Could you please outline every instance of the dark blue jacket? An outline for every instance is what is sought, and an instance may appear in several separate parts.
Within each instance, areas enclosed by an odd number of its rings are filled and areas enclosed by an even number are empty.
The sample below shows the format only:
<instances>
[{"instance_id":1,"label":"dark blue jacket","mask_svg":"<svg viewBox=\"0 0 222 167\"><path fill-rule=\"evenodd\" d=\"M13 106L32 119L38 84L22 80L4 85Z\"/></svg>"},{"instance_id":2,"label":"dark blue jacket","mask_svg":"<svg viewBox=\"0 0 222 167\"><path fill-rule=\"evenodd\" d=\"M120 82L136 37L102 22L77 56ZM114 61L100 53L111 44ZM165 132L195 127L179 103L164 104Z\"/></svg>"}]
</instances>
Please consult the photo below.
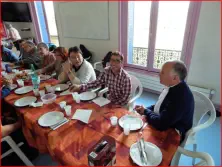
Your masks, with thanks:
<instances>
[{"instance_id":1,"label":"dark blue jacket","mask_svg":"<svg viewBox=\"0 0 222 167\"><path fill-rule=\"evenodd\" d=\"M191 128L193 123L194 105L194 99L192 93L187 84L183 81L177 85L173 87L169 88L169 91L162 103L160 107L159 114L154 113L153 110L154 110L154 106L149 107L145 109L144 113L147 117L148 123L152 125L155 128L161 131L168 130L166 129L172 128L176 128L181 134L181 142L184 138L186 132Z\"/></svg>"}]
</instances>

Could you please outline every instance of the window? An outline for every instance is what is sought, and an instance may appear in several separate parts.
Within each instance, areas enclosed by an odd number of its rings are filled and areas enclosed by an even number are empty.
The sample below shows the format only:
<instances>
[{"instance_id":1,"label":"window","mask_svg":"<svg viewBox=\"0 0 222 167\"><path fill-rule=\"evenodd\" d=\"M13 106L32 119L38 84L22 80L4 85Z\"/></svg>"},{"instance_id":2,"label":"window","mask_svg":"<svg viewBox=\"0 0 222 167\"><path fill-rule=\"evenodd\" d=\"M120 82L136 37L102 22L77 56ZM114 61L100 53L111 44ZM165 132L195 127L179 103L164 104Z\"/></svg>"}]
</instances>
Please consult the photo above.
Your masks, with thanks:
<instances>
[{"instance_id":1,"label":"window","mask_svg":"<svg viewBox=\"0 0 222 167\"><path fill-rule=\"evenodd\" d=\"M126 57L125 58L125 66L141 69L151 72L158 72L164 62L168 60L183 60L189 68L189 62L191 57L194 40L197 24L200 8L200 2L180 1L160 1L156 2L148 1L129 1L127 2L120 2L120 49Z\"/></svg>"},{"instance_id":2,"label":"window","mask_svg":"<svg viewBox=\"0 0 222 167\"><path fill-rule=\"evenodd\" d=\"M45 8L46 18L49 30L50 39L52 43L53 43L57 46L59 46L59 42L57 28L55 17L54 7L53 5L53 1L43 1L44 6Z\"/></svg>"}]
</instances>

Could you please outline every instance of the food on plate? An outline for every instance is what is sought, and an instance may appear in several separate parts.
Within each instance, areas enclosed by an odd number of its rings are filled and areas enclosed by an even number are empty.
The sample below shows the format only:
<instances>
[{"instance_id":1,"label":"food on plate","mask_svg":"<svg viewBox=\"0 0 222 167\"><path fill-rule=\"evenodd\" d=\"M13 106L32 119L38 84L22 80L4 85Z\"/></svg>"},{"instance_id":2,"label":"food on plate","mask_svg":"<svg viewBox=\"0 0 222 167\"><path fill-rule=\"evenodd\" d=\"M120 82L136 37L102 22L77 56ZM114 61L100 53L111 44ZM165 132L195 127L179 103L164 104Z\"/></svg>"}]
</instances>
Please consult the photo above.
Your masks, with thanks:
<instances>
[{"instance_id":1,"label":"food on plate","mask_svg":"<svg viewBox=\"0 0 222 167\"><path fill-rule=\"evenodd\" d=\"M22 73L16 74L16 79L28 80L29 78L29 76L27 72L23 71Z\"/></svg>"}]
</instances>

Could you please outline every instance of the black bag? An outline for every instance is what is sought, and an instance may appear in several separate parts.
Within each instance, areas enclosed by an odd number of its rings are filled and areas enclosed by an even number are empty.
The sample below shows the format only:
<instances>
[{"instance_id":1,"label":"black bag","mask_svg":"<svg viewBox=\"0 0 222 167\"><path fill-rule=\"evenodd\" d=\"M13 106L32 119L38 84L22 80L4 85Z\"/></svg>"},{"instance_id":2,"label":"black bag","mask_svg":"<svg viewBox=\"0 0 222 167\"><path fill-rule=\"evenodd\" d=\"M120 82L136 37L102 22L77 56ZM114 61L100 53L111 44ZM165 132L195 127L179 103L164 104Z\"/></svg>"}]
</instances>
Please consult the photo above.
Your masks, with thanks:
<instances>
[{"instance_id":1,"label":"black bag","mask_svg":"<svg viewBox=\"0 0 222 167\"><path fill-rule=\"evenodd\" d=\"M84 59L85 59L90 62L92 57L92 53L82 44L80 44L80 49L82 52Z\"/></svg>"},{"instance_id":2,"label":"black bag","mask_svg":"<svg viewBox=\"0 0 222 167\"><path fill-rule=\"evenodd\" d=\"M103 59L102 62L103 67L104 69L106 67L106 63L110 62L111 56L112 56L112 52L110 50Z\"/></svg>"}]
</instances>

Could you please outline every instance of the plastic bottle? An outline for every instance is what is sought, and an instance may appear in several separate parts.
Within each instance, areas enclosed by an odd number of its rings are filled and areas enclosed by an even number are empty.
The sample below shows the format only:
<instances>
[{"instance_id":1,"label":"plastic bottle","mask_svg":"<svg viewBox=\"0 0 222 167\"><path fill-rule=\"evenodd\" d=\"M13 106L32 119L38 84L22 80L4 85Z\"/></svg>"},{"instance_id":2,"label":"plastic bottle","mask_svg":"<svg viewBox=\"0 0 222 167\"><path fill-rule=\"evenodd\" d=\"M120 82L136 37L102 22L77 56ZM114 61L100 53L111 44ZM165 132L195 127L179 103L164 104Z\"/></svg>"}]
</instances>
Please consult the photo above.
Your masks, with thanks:
<instances>
[{"instance_id":1,"label":"plastic bottle","mask_svg":"<svg viewBox=\"0 0 222 167\"><path fill-rule=\"evenodd\" d=\"M38 89L39 87L40 82L40 78L37 74L36 72L33 64L31 64L31 68L32 72L31 76L33 87L34 89Z\"/></svg>"}]
</instances>

